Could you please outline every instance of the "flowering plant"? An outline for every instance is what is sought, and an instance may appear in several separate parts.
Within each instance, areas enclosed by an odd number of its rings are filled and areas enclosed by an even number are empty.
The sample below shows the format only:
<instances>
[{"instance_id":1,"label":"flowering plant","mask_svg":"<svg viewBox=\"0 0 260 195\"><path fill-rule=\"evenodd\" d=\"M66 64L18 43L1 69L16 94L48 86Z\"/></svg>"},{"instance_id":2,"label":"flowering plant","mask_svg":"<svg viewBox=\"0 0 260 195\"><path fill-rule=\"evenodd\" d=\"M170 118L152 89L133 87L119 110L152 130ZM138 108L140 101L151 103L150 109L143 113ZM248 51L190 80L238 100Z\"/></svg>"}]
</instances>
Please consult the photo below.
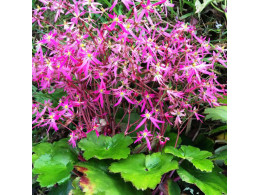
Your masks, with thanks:
<instances>
[{"instance_id":1,"label":"flowering plant","mask_svg":"<svg viewBox=\"0 0 260 195\"><path fill-rule=\"evenodd\" d=\"M226 95L226 85L218 82L215 70L215 65L226 67L226 54L224 48L212 46L209 40L196 34L196 28L183 22L169 23L162 18L162 13L167 14L167 8L175 6L165 0L155 2L140 0L115 1L107 7L100 3L92 0L69 1L65 0L39 0L44 5L33 10L33 21L41 27L48 25L51 29L38 40L35 53L32 59L32 80L39 90L51 95L62 89L63 93L56 104L50 100L40 101L33 99L33 128L46 127L48 133L53 130L58 134L65 131L69 133L68 143L72 146L71 151L78 147L86 152L77 154L82 164L74 165L75 169L83 174L79 182L83 192L96 193L104 188L93 189L94 181L86 170L92 170L95 165L92 161L88 164L82 165L85 160L95 156L99 159L125 159L121 161L113 163L109 170L115 173L119 173L127 181L131 181L137 189L155 188L160 181L161 175L178 168L177 164L169 153L175 154L181 134L193 118L201 123L204 117L202 111L207 107L217 107L223 104L217 101ZM142 185L132 177L135 170L130 169L123 174L126 164L138 159L147 163L147 170L154 171L153 166L149 167L149 161L160 158L159 166L163 163L170 163L165 167L161 167L155 182L149 175L145 174L143 179L151 182ZM43 157L35 152L40 157L35 160L35 174L41 174L38 179L42 186L52 187L52 181L46 184L39 166L40 161L58 163L68 168L70 172L77 158L63 162L58 162L55 152ZM142 144L134 149L133 153L148 152L156 152L151 155L135 154L130 157L126 158L130 152L129 145L133 148L136 143ZM128 13L124 15L118 12L116 8L123 5ZM176 131L176 138L172 139L165 134L169 131ZM174 148L168 148L162 155L157 156L167 143ZM67 174L53 182L60 184L68 178ZM54 21L49 21L46 14L55 13ZM59 24L63 13L66 18L63 24ZM121 148L114 145L116 143L126 143ZM112 191L105 193L114 194L121 194ZM53 152L57 144L50 147ZM117 154L113 157L112 150ZM100 22L101 18L106 21ZM159 5L161 12L157 9ZM90 185L86 180L90 180Z\"/></svg>"}]
</instances>

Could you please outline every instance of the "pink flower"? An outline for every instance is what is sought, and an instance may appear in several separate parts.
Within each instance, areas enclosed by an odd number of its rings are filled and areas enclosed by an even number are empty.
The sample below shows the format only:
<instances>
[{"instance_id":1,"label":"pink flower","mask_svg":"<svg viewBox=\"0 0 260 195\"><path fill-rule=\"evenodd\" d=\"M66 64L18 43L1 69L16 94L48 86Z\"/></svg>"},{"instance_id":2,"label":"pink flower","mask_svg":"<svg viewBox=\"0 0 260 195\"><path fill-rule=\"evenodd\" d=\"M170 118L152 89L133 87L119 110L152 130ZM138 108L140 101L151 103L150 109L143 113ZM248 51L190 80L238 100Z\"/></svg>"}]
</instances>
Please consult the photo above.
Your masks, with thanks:
<instances>
[{"instance_id":1,"label":"pink flower","mask_svg":"<svg viewBox=\"0 0 260 195\"><path fill-rule=\"evenodd\" d=\"M54 21L55 23L60 15L60 13L64 13L63 10L63 2L62 1L60 2L54 2L53 8L56 10L57 10Z\"/></svg>"},{"instance_id":2,"label":"pink flower","mask_svg":"<svg viewBox=\"0 0 260 195\"><path fill-rule=\"evenodd\" d=\"M128 96L130 96L132 92L127 90L125 90L117 89L117 91L116 89L114 93L118 99L119 96L119 98L117 102L114 106L116 106L120 104L123 98L124 98L126 99L128 103L135 104Z\"/></svg>"},{"instance_id":3,"label":"pink flower","mask_svg":"<svg viewBox=\"0 0 260 195\"><path fill-rule=\"evenodd\" d=\"M36 20L38 24L42 29L43 27L40 21L44 19L43 15L42 17L43 12L40 12L40 9L37 9L33 11L32 23L34 23Z\"/></svg>"},{"instance_id":4,"label":"pink flower","mask_svg":"<svg viewBox=\"0 0 260 195\"><path fill-rule=\"evenodd\" d=\"M130 5L134 5L134 3L130 0L121 0L124 5L125 5L128 10L130 9L129 6ZM109 11L112 11L115 6L117 5L118 1L119 0L115 0L111 7L110 7Z\"/></svg>"},{"instance_id":5,"label":"pink flower","mask_svg":"<svg viewBox=\"0 0 260 195\"><path fill-rule=\"evenodd\" d=\"M219 62L221 64L225 67L227 68L226 63L225 65L226 60L225 62L221 57L220 59L220 53L215 53L213 50L213 56L207 60L212 61L212 65L213 67L215 62Z\"/></svg>"},{"instance_id":6,"label":"pink flower","mask_svg":"<svg viewBox=\"0 0 260 195\"><path fill-rule=\"evenodd\" d=\"M76 147L76 142L78 139L78 137L76 133L75 132L74 130L71 134L70 132L70 136L69 134L70 138L68 142L72 145L73 148Z\"/></svg>"},{"instance_id":7,"label":"pink flower","mask_svg":"<svg viewBox=\"0 0 260 195\"><path fill-rule=\"evenodd\" d=\"M98 101L99 99L102 109L104 105L103 106L104 102L103 97L104 94L108 94L111 92L108 90L106 90L105 83L101 82L100 86L99 84L98 86L98 90L93 92L94 93L98 93L98 96L92 101Z\"/></svg>"},{"instance_id":8,"label":"pink flower","mask_svg":"<svg viewBox=\"0 0 260 195\"><path fill-rule=\"evenodd\" d=\"M72 117L74 114L73 109L73 105L68 102L68 100L65 100L64 102L59 105L62 106L63 109L60 113L60 114L65 116L68 117Z\"/></svg>"},{"instance_id":9,"label":"pink flower","mask_svg":"<svg viewBox=\"0 0 260 195\"><path fill-rule=\"evenodd\" d=\"M77 126L76 130L72 131L69 136L70 138L68 142L70 143L68 144L71 144L73 148L76 147L76 141L85 137L86 137L86 133L82 131L83 129L83 127L79 125L80 126Z\"/></svg>"},{"instance_id":10,"label":"pink flower","mask_svg":"<svg viewBox=\"0 0 260 195\"><path fill-rule=\"evenodd\" d=\"M93 128L90 130L86 132L88 133L92 131L96 131L95 132L97 136L98 137L99 137L100 125L101 124L94 123Z\"/></svg>"},{"instance_id":11,"label":"pink flower","mask_svg":"<svg viewBox=\"0 0 260 195\"><path fill-rule=\"evenodd\" d=\"M167 137L164 137L162 136L157 132L156 131L157 135L156 137L159 141L160 145L164 146L168 140L171 140Z\"/></svg>"},{"instance_id":12,"label":"pink flower","mask_svg":"<svg viewBox=\"0 0 260 195\"><path fill-rule=\"evenodd\" d=\"M85 14L86 12L87 11L80 12L80 10L78 8L78 3L75 3L74 9L73 10L69 10L66 14L66 15L72 12L72 13L74 16L75 17L71 18L71 22L77 25L78 23L79 18Z\"/></svg>"},{"instance_id":13,"label":"pink flower","mask_svg":"<svg viewBox=\"0 0 260 195\"><path fill-rule=\"evenodd\" d=\"M116 25L122 22L123 20L123 16L122 15L118 16L116 14L110 15L112 14L108 14L109 17L113 19L113 20L109 27L111 31L114 29L115 25Z\"/></svg>"},{"instance_id":14,"label":"pink flower","mask_svg":"<svg viewBox=\"0 0 260 195\"><path fill-rule=\"evenodd\" d=\"M140 131L138 134L138 136L134 143L138 142L142 140L142 138L146 138L145 139L147 143L147 147L150 151L152 149L151 146L150 142L148 137L152 137L153 135L149 132L151 131L148 131L146 126L145 125L145 130L144 131Z\"/></svg>"},{"instance_id":15,"label":"pink flower","mask_svg":"<svg viewBox=\"0 0 260 195\"><path fill-rule=\"evenodd\" d=\"M57 35L58 34L54 31L50 31L49 33L44 35L42 40L40 41L39 42L39 43L44 44L48 44L50 46L54 45L55 47L57 44L57 43L55 39L55 38Z\"/></svg>"},{"instance_id":16,"label":"pink flower","mask_svg":"<svg viewBox=\"0 0 260 195\"><path fill-rule=\"evenodd\" d=\"M170 118L172 118L174 117L168 114L170 113L166 112L164 115L169 124L173 125L170 120Z\"/></svg>"},{"instance_id":17,"label":"pink flower","mask_svg":"<svg viewBox=\"0 0 260 195\"><path fill-rule=\"evenodd\" d=\"M174 7L174 4L170 3L169 0L168 0L164 1L165 2L161 5L163 6L162 12L165 12L165 16L167 17L167 7Z\"/></svg>"},{"instance_id":18,"label":"pink flower","mask_svg":"<svg viewBox=\"0 0 260 195\"><path fill-rule=\"evenodd\" d=\"M195 115L196 119L202 122L203 122L200 118L200 117L204 117L204 116L197 113L198 111L198 110L195 106L191 112L193 112Z\"/></svg>"},{"instance_id":19,"label":"pink flower","mask_svg":"<svg viewBox=\"0 0 260 195\"><path fill-rule=\"evenodd\" d=\"M161 18L159 14L156 10L156 9L153 8L156 6L162 4L166 1L165 0L157 2L157 3L152 4L151 5L150 0L147 0L147 4L145 5L141 4L141 5L143 8L143 9L140 14L139 17L139 21L143 16L144 15L146 16L148 21L151 23L150 21L152 21L149 15L149 13L156 13L159 17L160 18Z\"/></svg>"},{"instance_id":20,"label":"pink flower","mask_svg":"<svg viewBox=\"0 0 260 195\"><path fill-rule=\"evenodd\" d=\"M175 122L175 126L177 126L182 123L181 118L182 117L186 115L184 112L184 109L180 110L181 109L175 109L175 110L171 112L171 114L176 116Z\"/></svg>"},{"instance_id":21,"label":"pink flower","mask_svg":"<svg viewBox=\"0 0 260 195\"><path fill-rule=\"evenodd\" d=\"M151 98L153 98L156 96L154 94L150 94L146 91L145 90L144 96L142 97L144 97L139 103L139 105L142 105L141 110L142 113L143 111L146 106L146 105L148 101L152 109L154 108L153 105L153 104L151 100Z\"/></svg>"},{"instance_id":22,"label":"pink flower","mask_svg":"<svg viewBox=\"0 0 260 195\"><path fill-rule=\"evenodd\" d=\"M56 120L59 120L59 115L57 113L51 112L49 114L49 119L46 119L44 122L46 123L40 126L45 126L49 125L49 127L47 131L48 133L51 127L52 128L56 131L58 131L58 126L57 128Z\"/></svg>"},{"instance_id":23,"label":"pink flower","mask_svg":"<svg viewBox=\"0 0 260 195\"><path fill-rule=\"evenodd\" d=\"M162 121L158 120L153 117L152 116L153 112L149 112L147 109L145 112L145 114L140 115L145 118L137 125L135 129L137 129L141 127L147 120L151 120L151 121L154 125L156 127L159 129L160 129L159 125L156 123L164 123L164 121Z\"/></svg>"}]
</instances>

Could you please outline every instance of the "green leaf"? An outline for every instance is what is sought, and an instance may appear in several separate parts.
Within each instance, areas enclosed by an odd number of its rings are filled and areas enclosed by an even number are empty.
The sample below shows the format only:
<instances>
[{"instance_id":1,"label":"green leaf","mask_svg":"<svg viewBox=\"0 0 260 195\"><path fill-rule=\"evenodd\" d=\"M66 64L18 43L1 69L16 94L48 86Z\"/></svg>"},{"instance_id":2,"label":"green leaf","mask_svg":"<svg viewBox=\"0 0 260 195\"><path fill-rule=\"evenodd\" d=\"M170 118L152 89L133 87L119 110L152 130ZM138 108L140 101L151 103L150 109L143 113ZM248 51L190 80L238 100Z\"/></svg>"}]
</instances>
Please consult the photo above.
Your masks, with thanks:
<instances>
[{"instance_id":1,"label":"green leaf","mask_svg":"<svg viewBox=\"0 0 260 195\"><path fill-rule=\"evenodd\" d=\"M195 8L195 7L194 3L190 2L188 1L190 0L183 0L184 4L186 4L190 6L191 8Z\"/></svg>"},{"instance_id":2,"label":"green leaf","mask_svg":"<svg viewBox=\"0 0 260 195\"><path fill-rule=\"evenodd\" d=\"M107 0L101 0L109 7L111 7L112 6L110 2ZM115 7L114 6L113 11L118 15L119 15Z\"/></svg>"},{"instance_id":3,"label":"green leaf","mask_svg":"<svg viewBox=\"0 0 260 195\"><path fill-rule=\"evenodd\" d=\"M225 161L224 162L224 164L227 165L227 145L226 145L224 146L223 146L215 150L215 154L212 156L211 160Z\"/></svg>"},{"instance_id":4,"label":"green leaf","mask_svg":"<svg viewBox=\"0 0 260 195\"><path fill-rule=\"evenodd\" d=\"M225 0L213 0L213 3L216 4L224 1Z\"/></svg>"},{"instance_id":5,"label":"green leaf","mask_svg":"<svg viewBox=\"0 0 260 195\"><path fill-rule=\"evenodd\" d=\"M218 102L223 104L227 104L227 96L225 95L224 95L222 100L222 98L218 98Z\"/></svg>"},{"instance_id":6,"label":"green leaf","mask_svg":"<svg viewBox=\"0 0 260 195\"><path fill-rule=\"evenodd\" d=\"M81 190L79 185L80 179L80 177L76 177L73 181L72 183L73 189L70 191L71 195L84 195L84 194Z\"/></svg>"},{"instance_id":7,"label":"green leaf","mask_svg":"<svg viewBox=\"0 0 260 195\"><path fill-rule=\"evenodd\" d=\"M51 99L53 103L53 106L57 107L55 106L57 106L59 101L62 97L67 95L67 93L62 89L56 89L54 93L50 94L51 95Z\"/></svg>"},{"instance_id":8,"label":"green leaf","mask_svg":"<svg viewBox=\"0 0 260 195\"><path fill-rule=\"evenodd\" d=\"M73 148L72 147L68 142L68 138L65 138L58 141L53 143L53 144L45 142L38 144L35 146L34 146L32 150L34 153L32 156L32 160L33 164L41 155L47 154L51 154L51 156L55 156L55 158L60 158L65 159L65 158L69 161L76 162L77 160L77 154Z\"/></svg>"},{"instance_id":9,"label":"green leaf","mask_svg":"<svg viewBox=\"0 0 260 195\"><path fill-rule=\"evenodd\" d=\"M206 108L204 112L204 113L208 115L204 118L207 120L209 119L214 120L219 120L223 122L224 123L228 122L227 121L227 106L218 106L220 107L210 108Z\"/></svg>"},{"instance_id":10,"label":"green leaf","mask_svg":"<svg viewBox=\"0 0 260 195\"><path fill-rule=\"evenodd\" d=\"M198 148L191 146L181 146L181 148L179 149L172 147L174 146L169 146L165 148L165 153L168 153L173 154L173 155L183 159L186 159L192 163L196 168L202 170L200 171L204 171L211 172L214 166L212 161L206 158L212 156L212 153L207 151L202 151Z\"/></svg>"},{"instance_id":11,"label":"green leaf","mask_svg":"<svg viewBox=\"0 0 260 195\"><path fill-rule=\"evenodd\" d=\"M180 195L181 193L181 191L179 185L175 182L173 182L170 178L168 181L167 179L167 184L166 188L167 187L166 189L168 193L168 195Z\"/></svg>"},{"instance_id":12,"label":"green leaf","mask_svg":"<svg viewBox=\"0 0 260 195\"><path fill-rule=\"evenodd\" d=\"M165 173L178 168L178 162L172 160L173 158L171 155L158 153L154 153L151 155L137 154L129 156L127 159L121 160L118 162L112 163L108 170L115 173L120 173L124 180L132 182L134 186L138 189L144 190L148 188L154 189L160 182L162 175Z\"/></svg>"},{"instance_id":13,"label":"green leaf","mask_svg":"<svg viewBox=\"0 0 260 195\"><path fill-rule=\"evenodd\" d=\"M77 162L78 158L77 156L78 156L75 150L68 142L69 139L67 138L65 138L53 143L53 149L52 155L56 157L54 158L60 158L65 159L65 158L69 161L73 162Z\"/></svg>"},{"instance_id":14,"label":"green leaf","mask_svg":"<svg viewBox=\"0 0 260 195\"><path fill-rule=\"evenodd\" d=\"M134 141L128 136L124 136L124 134L123 133L119 134L114 135L116 136L111 137L102 135L98 137L96 135L94 131L88 134L87 138L82 139L79 143L78 146L84 151L83 156L87 160L93 157L100 159L118 159L127 158L130 153L130 149L128 146Z\"/></svg>"},{"instance_id":15,"label":"green leaf","mask_svg":"<svg viewBox=\"0 0 260 195\"><path fill-rule=\"evenodd\" d=\"M70 178L70 173L73 168L73 163L77 161L77 155L73 148L69 145L67 137L65 138L53 143L54 144L46 143L41 143L33 147L33 162L34 166L33 171L34 174L39 174L37 180L40 183L41 187L50 187L56 184L56 183L60 184L64 182Z\"/></svg>"},{"instance_id":16,"label":"green leaf","mask_svg":"<svg viewBox=\"0 0 260 195\"><path fill-rule=\"evenodd\" d=\"M32 94L36 93L37 91L37 87L33 85L32 86Z\"/></svg>"},{"instance_id":17,"label":"green leaf","mask_svg":"<svg viewBox=\"0 0 260 195\"><path fill-rule=\"evenodd\" d=\"M179 19L179 20L183 20L190 16L194 15L194 13L192 12L190 13L186 13L188 14L182 15Z\"/></svg>"},{"instance_id":18,"label":"green leaf","mask_svg":"<svg viewBox=\"0 0 260 195\"><path fill-rule=\"evenodd\" d=\"M52 144L50 143L41 143L33 147L32 151L35 153L32 155L32 162L34 163L41 155L48 154L52 153Z\"/></svg>"},{"instance_id":19,"label":"green leaf","mask_svg":"<svg viewBox=\"0 0 260 195\"><path fill-rule=\"evenodd\" d=\"M49 154L46 154L41 156L35 161L33 171L34 174L39 174L37 181L40 183L41 187L51 187L57 183L60 184L64 182L70 178L70 173L73 169L73 165L65 159L66 160L62 160L61 158L56 159Z\"/></svg>"},{"instance_id":20,"label":"green leaf","mask_svg":"<svg viewBox=\"0 0 260 195\"><path fill-rule=\"evenodd\" d=\"M76 169L84 175L79 179L79 184L81 188L85 194L94 194L115 195L120 195L124 194L125 195L142 194L142 192L138 191L129 183L124 182L122 178L120 178L119 174L113 174L109 173L108 169L109 163L104 161L99 161L95 159L92 159L86 163L80 163L75 166Z\"/></svg>"},{"instance_id":21,"label":"green leaf","mask_svg":"<svg viewBox=\"0 0 260 195\"><path fill-rule=\"evenodd\" d=\"M225 126L221 126L217 128L210 131L209 134L210 135L221 132L227 130L227 125L223 125Z\"/></svg>"},{"instance_id":22,"label":"green leaf","mask_svg":"<svg viewBox=\"0 0 260 195\"><path fill-rule=\"evenodd\" d=\"M34 85L32 89L33 90L33 94L32 94L36 101L41 103L45 103L43 102L46 101L50 99L53 104L54 108L55 107L57 106L59 101L61 98L62 97L67 95L67 93L62 89L56 89L54 93L50 94L46 92L41 92L43 91L37 92Z\"/></svg>"},{"instance_id":23,"label":"green leaf","mask_svg":"<svg viewBox=\"0 0 260 195\"><path fill-rule=\"evenodd\" d=\"M200 3L200 0L196 0L195 2L196 12L197 13L203 12L201 11L209 4L214 0L203 0L203 3Z\"/></svg>"},{"instance_id":24,"label":"green leaf","mask_svg":"<svg viewBox=\"0 0 260 195\"><path fill-rule=\"evenodd\" d=\"M215 166L215 168L209 173L200 171L194 168L191 164L187 162L183 162L180 167L177 171L178 174L182 180L188 183L195 184L201 191L205 193L205 195L222 195L222 193L227 193L227 177L222 174L221 173L221 169Z\"/></svg>"},{"instance_id":25,"label":"green leaf","mask_svg":"<svg viewBox=\"0 0 260 195\"><path fill-rule=\"evenodd\" d=\"M68 181L62 184L57 187L53 187L48 194L49 195L65 195L70 194L68 193L72 190L73 186L72 188L72 182L73 181L69 180Z\"/></svg>"}]
</instances>

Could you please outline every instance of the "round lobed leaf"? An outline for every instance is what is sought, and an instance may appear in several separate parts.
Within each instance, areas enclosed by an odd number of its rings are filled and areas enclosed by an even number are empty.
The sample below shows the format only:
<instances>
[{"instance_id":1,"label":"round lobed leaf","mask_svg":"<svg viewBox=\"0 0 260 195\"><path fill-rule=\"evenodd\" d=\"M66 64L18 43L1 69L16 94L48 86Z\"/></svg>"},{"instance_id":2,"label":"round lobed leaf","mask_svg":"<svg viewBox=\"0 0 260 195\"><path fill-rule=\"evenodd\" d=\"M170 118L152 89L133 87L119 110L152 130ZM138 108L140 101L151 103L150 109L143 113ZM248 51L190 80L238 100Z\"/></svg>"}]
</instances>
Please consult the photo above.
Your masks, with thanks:
<instances>
[{"instance_id":1,"label":"round lobed leaf","mask_svg":"<svg viewBox=\"0 0 260 195\"><path fill-rule=\"evenodd\" d=\"M165 152L168 153L172 154L180 158L186 159L192 163L196 168L202 170L200 171L204 171L211 172L214 166L213 162L211 160L207 159L208 157L212 156L212 153L207 151L202 151L198 148L191 146L181 146L181 148L179 149L175 148L172 146L168 146L165 148Z\"/></svg>"},{"instance_id":2,"label":"round lobed leaf","mask_svg":"<svg viewBox=\"0 0 260 195\"><path fill-rule=\"evenodd\" d=\"M108 162L100 161L93 159L92 159L86 163L80 163L75 166L75 167L79 172L83 173L83 175L79 180L79 185L84 193L87 194L91 194L96 195L94 194L115 195L134 195L143 194L142 191L138 191L130 184L132 183L127 183L122 180L118 174L111 174L108 170L109 163Z\"/></svg>"},{"instance_id":3,"label":"round lobed leaf","mask_svg":"<svg viewBox=\"0 0 260 195\"><path fill-rule=\"evenodd\" d=\"M178 174L182 180L188 183L194 184L199 187L201 191L205 193L205 195L222 195L223 193L227 194L227 177L222 174L221 173L221 169L217 167L214 168L211 173L203 172L196 169L188 162L183 162L180 167L177 171Z\"/></svg>"},{"instance_id":4,"label":"round lobed leaf","mask_svg":"<svg viewBox=\"0 0 260 195\"><path fill-rule=\"evenodd\" d=\"M151 155L137 154L129 156L127 159L121 160L118 162L112 163L108 170L115 173L120 173L124 180L132 182L134 186L138 189L144 190L148 188L154 189L160 182L162 175L167 172L178 168L178 162L173 160L171 155L158 153L154 153Z\"/></svg>"},{"instance_id":5,"label":"round lobed leaf","mask_svg":"<svg viewBox=\"0 0 260 195\"><path fill-rule=\"evenodd\" d=\"M34 164L33 173L35 174L39 174L37 180L40 183L41 187L50 187L58 183L58 184L62 183L70 178L70 173L73 168L73 163L77 162L77 154L73 149L68 143L68 138L62 139L52 144L48 143L41 143L33 147L33 166Z\"/></svg>"},{"instance_id":6,"label":"round lobed leaf","mask_svg":"<svg viewBox=\"0 0 260 195\"><path fill-rule=\"evenodd\" d=\"M94 157L98 159L118 159L127 158L130 153L130 149L128 146L133 143L133 140L128 136L124 136L124 134L123 133L119 134L114 135L116 136L111 137L102 135L98 137L96 136L95 132L90 132L87 137L87 138L83 139L79 142L78 146L84 151L83 156L87 160Z\"/></svg>"},{"instance_id":7,"label":"round lobed leaf","mask_svg":"<svg viewBox=\"0 0 260 195\"><path fill-rule=\"evenodd\" d=\"M56 184L56 183L60 184L64 182L70 178L70 173L73 169L73 165L69 161L68 163L67 159L63 160L60 158L58 159L52 158L50 154L46 154L41 156L35 161L33 171L34 174L39 174L37 181L40 183L41 187L50 187Z\"/></svg>"}]
</instances>

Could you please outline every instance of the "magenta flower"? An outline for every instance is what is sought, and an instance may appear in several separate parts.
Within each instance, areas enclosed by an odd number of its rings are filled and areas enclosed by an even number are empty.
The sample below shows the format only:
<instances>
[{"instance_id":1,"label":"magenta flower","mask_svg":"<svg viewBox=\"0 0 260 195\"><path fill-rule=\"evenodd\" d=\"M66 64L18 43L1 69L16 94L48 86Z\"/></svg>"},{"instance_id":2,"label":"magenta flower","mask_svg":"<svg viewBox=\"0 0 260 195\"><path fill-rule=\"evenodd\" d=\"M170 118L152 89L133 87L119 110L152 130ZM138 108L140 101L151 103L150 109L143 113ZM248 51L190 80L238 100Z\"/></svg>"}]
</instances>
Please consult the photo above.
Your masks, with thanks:
<instances>
[{"instance_id":1,"label":"magenta flower","mask_svg":"<svg viewBox=\"0 0 260 195\"><path fill-rule=\"evenodd\" d=\"M226 63L225 65L226 60L225 62L220 56L220 53L215 53L213 50L213 56L207 60L212 61L212 65L213 67L215 62L219 62L221 64L225 67L227 68Z\"/></svg>"},{"instance_id":2,"label":"magenta flower","mask_svg":"<svg viewBox=\"0 0 260 195\"><path fill-rule=\"evenodd\" d=\"M94 123L93 128L90 130L86 132L88 133L92 131L96 131L95 132L97 136L98 137L99 137L99 133L101 129L100 128L100 124Z\"/></svg>"},{"instance_id":3,"label":"magenta flower","mask_svg":"<svg viewBox=\"0 0 260 195\"><path fill-rule=\"evenodd\" d=\"M159 129L160 129L159 125L156 123L164 123L164 121L157 120L156 118L152 117L153 112L154 111L150 112L147 110L146 109L145 114L140 115L145 118L137 125L135 129L137 129L141 127L147 120L151 120L151 121L154 125L156 127Z\"/></svg>"},{"instance_id":4,"label":"magenta flower","mask_svg":"<svg viewBox=\"0 0 260 195\"><path fill-rule=\"evenodd\" d=\"M142 105L141 110L142 113L144 109L147 105L145 104L148 104L148 101L152 109L154 109L153 104L151 100L151 99L155 97L155 95L154 94L150 94L146 91L145 90L144 97L139 103L139 105Z\"/></svg>"},{"instance_id":5,"label":"magenta flower","mask_svg":"<svg viewBox=\"0 0 260 195\"><path fill-rule=\"evenodd\" d=\"M142 138L146 138L145 139L147 143L147 147L150 151L152 149L151 146L150 142L148 137L152 137L153 136L150 132L150 131L147 130L147 128L146 126L144 131L140 131L138 134L138 136L134 143L138 142L142 140Z\"/></svg>"},{"instance_id":6,"label":"magenta flower","mask_svg":"<svg viewBox=\"0 0 260 195\"><path fill-rule=\"evenodd\" d=\"M134 3L130 0L121 0L121 2L125 5L128 10L130 9L129 6L130 5L134 5ZM112 11L115 6L117 5L118 1L119 0L115 0L111 7L110 7L109 11Z\"/></svg>"},{"instance_id":7,"label":"magenta flower","mask_svg":"<svg viewBox=\"0 0 260 195\"><path fill-rule=\"evenodd\" d=\"M68 100L65 100L64 102L59 105L64 109L60 112L60 115L63 115L67 117L70 117L74 115L73 109L73 105L68 102Z\"/></svg>"},{"instance_id":8,"label":"magenta flower","mask_svg":"<svg viewBox=\"0 0 260 195\"><path fill-rule=\"evenodd\" d=\"M97 3L99 2L94 2L94 0L83 0L82 6L83 5L87 5L88 9L88 13L93 13L97 14L100 13L104 13L101 11L97 11L100 10L96 7L103 4Z\"/></svg>"},{"instance_id":9,"label":"magenta flower","mask_svg":"<svg viewBox=\"0 0 260 195\"><path fill-rule=\"evenodd\" d=\"M75 132L74 130L71 134L70 132L70 136L69 134L70 138L68 142L72 145L73 148L77 147L76 146L76 142L78 139L78 137L76 133Z\"/></svg>"},{"instance_id":10,"label":"magenta flower","mask_svg":"<svg viewBox=\"0 0 260 195\"><path fill-rule=\"evenodd\" d=\"M45 18L42 16L43 12L38 12L41 10L36 9L34 10L33 11L32 23L34 23L36 20L38 24L42 29L43 27L40 21Z\"/></svg>"},{"instance_id":11,"label":"magenta flower","mask_svg":"<svg viewBox=\"0 0 260 195\"><path fill-rule=\"evenodd\" d=\"M55 23L60 15L60 13L64 13L63 10L63 2L62 1L60 2L54 2L53 8L57 11L55 17L54 21Z\"/></svg>"},{"instance_id":12,"label":"magenta flower","mask_svg":"<svg viewBox=\"0 0 260 195\"><path fill-rule=\"evenodd\" d=\"M49 119L44 120L45 123L40 126L45 126L49 125L49 127L47 131L48 133L51 127L52 128L56 131L58 131L58 126L57 128L56 120L59 120L59 115L57 113L51 112L49 114Z\"/></svg>"},{"instance_id":13,"label":"magenta flower","mask_svg":"<svg viewBox=\"0 0 260 195\"><path fill-rule=\"evenodd\" d=\"M85 137L86 137L86 133L82 131L83 129L83 127L79 125L76 129L77 130L72 131L69 136L70 138L68 142L70 143L68 144L71 144L73 148L76 147L76 141Z\"/></svg>"},{"instance_id":14,"label":"magenta flower","mask_svg":"<svg viewBox=\"0 0 260 195\"><path fill-rule=\"evenodd\" d=\"M97 59L95 54L89 51L85 51L83 55L84 57L82 65L80 66L79 67L78 71L81 71L83 69L86 75L88 75L88 71L91 64L96 65L94 64L102 65L102 63Z\"/></svg>"},{"instance_id":15,"label":"magenta flower","mask_svg":"<svg viewBox=\"0 0 260 195\"><path fill-rule=\"evenodd\" d=\"M153 8L156 6L164 3L167 0L160 1L156 3L152 4L151 4L150 0L147 0L147 4L145 5L141 4L141 5L143 8L143 9L140 14L139 17L139 21L143 16L144 15L145 15L148 21L151 23L152 20L151 19L149 15L149 13L156 13L159 17L160 18L161 18L159 13Z\"/></svg>"},{"instance_id":16,"label":"magenta flower","mask_svg":"<svg viewBox=\"0 0 260 195\"><path fill-rule=\"evenodd\" d=\"M181 118L182 117L186 115L184 112L184 109L180 110L181 109L175 109L175 110L171 112L171 114L176 116L175 123L174 122L175 126L177 126L182 123Z\"/></svg>"},{"instance_id":17,"label":"magenta flower","mask_svg":"<svg viewBox=\"0 0 260 195\"><path fill-rule=\"evenodd\" d=\"M132 104L136 104L127 96L130 96L132 92L128 90L126 90L116 89L114 93L117 98L119 98L117 102L114 106L116 106L120 104L123 98L124 98L126 99L128 103Z\"/></svg>"},{"instance_id":18,"label":"magenta flower","mask_svg":"<svg viewBox=\"0 0 260 195\"><path fill-rule=\"evenodd\" d=\"M162 12L165 12L165 16L167 17L167 7L174 7L174 4L170 3L169 0L165 0L163 4L162 5L163 7Z\"/></svg>"},{"instance_id":19,"label":"magenta flower","mask_svg":"<svg viewBox=\"0 0 260 195\"><path fill-rule=\"evenodd\" d=\"M115 28L115 26L123 21L123 16L122 15L118 16L116 14L110 15L112 14L108 14L109 17L113 19L113 20L109 27L111 31Z\"/></svg>"},{"instance_id":20,"label":"magenta flower","mask_svg":"<svg viewBox=\"0 0 260 195\"><path fill-rule=\"evenodd\" d=\"M54 45L55 47L57 44L57 43L55 39L55 38L57 34L55 31L50 31L49 33L44 35L42 40L40 41L39 42L39 43L44 44L48 44L50 46Z\"/></svg>"},{"instance_id":21,"label":"magenta flower","mask_svg":"<svg viewBox=\"0 0 260 195\"><path fill-rule=\"evenodd\" d=\"M159 141L160 145L164 146L168 140L171 140L167 137L164 137L157 132L156 131L157 135L156 137Z\"/></svg>"},{"instance_id":22,"label":"magenta flower","mask_svg":"<svg viewBox=\"0 0 260 195\"><path fill-rule=\"evenodd\" d=\"M100 101L101 106L103 109L104 104L103 106L104 102L103 96L104 94L108 94L111 92L108 90L106 90L105 83L100 83L102 84L98 85L98 90L93 92L94 93L98 93L98 96L92 101L96 102L94 101Z\"/></svg>"},{"instance_id":23,"label":"magenta flower","mask_svg":"<svg viewBox=\"0 0 260 195\"><path fill-rule=\"evenodd\" d=\"M166 112L164 115L169 124L173 125L171 121L169 120L174 117L168 114L170 113Z\"/></svg>"},{"instance_id":24,"label":"magenta flower","mask_svg":"<svg viewBox=\"0 0 260 195\"><path fill-rule=\"evenodd\" d=\"M73 9L68 11L66 14L66 15L70 13L71 13L75 16L72 18L71 17L71 21L72 23L77 25L78 23L79 18L85 14L86 12L87 11L80 12L79 8L78 7L78 3L75 3L75 5Z\"/></svg>"},{"instance_id":25,"label":"magenta flower","mask_svg":"<svg viewBox=\"0 0 260 195\"><path fill-rule=\"evenodd\" d=\"M137 40L138 39L136 35L134 34L133 29L134 29L135 23L134 23L135 21L131 19L128 19L126 23L121 23L123 24L118 23L118 24L126 34L127 35L131 35L133 37ZM128 36L125 36L125 37L126 38Z\"/></svg>"},{"instance_id":26,"label":"magenta flower","mask_svg":"<svg viewBox=\"0 0 260 195\"><path fill-rule=\"evenodd\" d=\"M202 121L200 122L204 122L200 119L200 117L204 117L204 116L197 113L198 111L198 110L195 106L191 112L193 112L197 120Z\"/></svg>"}]
</instances>

